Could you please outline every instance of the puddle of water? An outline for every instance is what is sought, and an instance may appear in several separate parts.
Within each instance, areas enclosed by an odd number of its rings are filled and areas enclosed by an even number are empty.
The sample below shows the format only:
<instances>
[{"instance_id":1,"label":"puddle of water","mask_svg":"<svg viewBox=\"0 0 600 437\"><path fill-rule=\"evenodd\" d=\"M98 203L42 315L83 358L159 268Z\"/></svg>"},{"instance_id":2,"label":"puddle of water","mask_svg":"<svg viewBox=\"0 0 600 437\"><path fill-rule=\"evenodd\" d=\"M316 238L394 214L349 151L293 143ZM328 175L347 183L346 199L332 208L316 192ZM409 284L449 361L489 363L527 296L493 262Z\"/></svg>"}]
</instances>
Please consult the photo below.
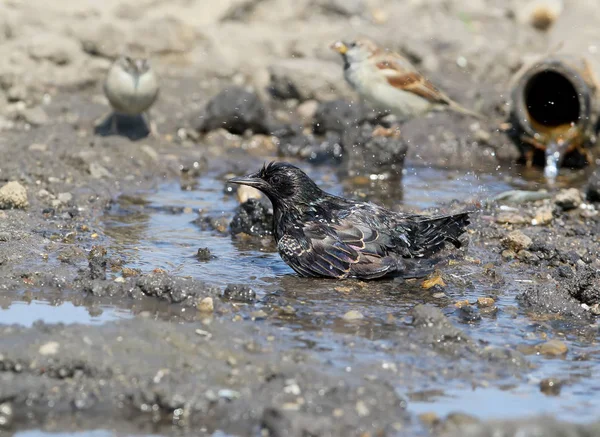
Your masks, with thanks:
<instances>
[{"instance_id":1,"label":"puddle of water","mask_svg":"<svg viewBox=\"0 0 600 437\"><path fill-rule=\"evenodd\" d=\"M559 396L547 396L539 392L538 387L527 386L509 391L505 391L495 388L483 388L446 391L443 396L436 397L429 402L409 402L409 410L417 414L429 412L434 412L441 417L457 412L473 414L482 419L522 419L536 415L550 415L556 419L576 423L587 423L595 421L600 414L600 405L592 399L584 400L575 394L566 391Z\"/></svg>"},{"instance_id":2,"label":"puddle of water","mask_svg":"<svg viewBox=\"0 0 600 437\"><path fill-rule=\"evenodd\" d=\"M61 323L66 324L99 324L131 317L130 312L110 307L97 307L89 308L82 306L76 306L69 302L65 302L58 305L52 305L48 302L40 301L22 302L24 301L12 301L9 306L0 308L0 324L8 325L15 324L30 327L35 321L42 321L49 324Z\"/></svg>"},{"instance_id":3,"label":"puddle of water","mask_svg":"<svg viewBox=\"0 0 600 437\"><path fill-rule=\"evenodd\" d=\"M106 234L114 240L114 250L127 255L128 266L148 271L158 267L182 275L194 276L214 285L221 285L242 280L250 285L265 286L275 277L294 273L280 259L273 246L264 248L246 247L236 241L213 232L204 232L191 222L198 217L196 210L213 217L224 216L230 218L238 203L234 196L226 195L223 190L224 182L219 178L205 176L199 179L198 188L193 191L183 191L177 183L164 184L159 191L144 198L143 202L152 208L152 214L146 208L141 212L131 205L117 207L105 217ZM418 169L408 169L402 182L403 190L396 193L392 187L378 193L385 201L381 203L399 203L393 195L401 196L403 205L419 209L438 205L455 199L458 192L462 198L485 198L514 187L493 175L478 176L472 173L461 174L428 168ZM323 188L334 194L343 195L342 189L336 178L318 168L313 168L310 174ZM216 259L207 263L198 262L194 257L199 247L208 247ZM394 187L398 188L398 182L393 182Z\"/></svg>"},{"instance_id":4,"label":"puddle of water","mask_svg":"<svg viewBox=\"0 0 600 437\"><path fill-rule=\"evenodd\" d=\"M104 430L93 430L73 432L48 432L40 430L28 430L16 432L12 437L162 437L161 435L155 434L127 433ZM216 431L210 437L233 437L220 431Z\"/></svg>"},{"instance_id":5,"label":"puddle of water","mask_svg":"<svg viewBox=\"0 0 600 437\"><path fill-rule=\"evenodd\" d=\"M46 432L38 430L29 430L15 433L13 437L111 437L116 436L116 434L108 431L98 430L94 431L76 432L71 433L55 432Z\"/></svg>"},{"instance_id":6,"label":"puddle of water","mask_svg":"<svg viewBox=\"0 0 600 437\"><path fill-rule=\"evenodd\" d=\"M116 433L111 431L99 430L95 430L76 432L47 432L39 430L29 430L25 431L21 431L14 434L14 437L118 437L160 437L159 435L153 434L130 434Z\"/></svg>"},{"instance_id":7,"label":"puddle of water","mask_svg":"<svg viewBox=\"0 0 600 437\"><path fill-rule=\"evenodd\" d=\"M190 276L221 287L228 283L242 283L252 286L261 297L277 291L299 310L291 320L272 320L280 329L282 347L295 347L314 350L318 359L343 369L350 367L380 367L383 361L402 363L407 358L393 347L394 336L401 329L408 310L426 298L420 289L411 291L405 286L383 281L366 284L349 281L337 283L299 278L279 257L270 237L263 243L246 243L211 230L202 230L193 223L199 211L212 217L224 216L229 220L238 204L235 197L224 194L224 180L218 174L208 174L200 178L194 191L185 191L176 183L165 184L159 190L138 200L124 199L106 215L104 222L106 235L111 238L111 250L126 255L127 267L139 268L145 272L158 268ZM410 387L411 382L397 383L400 393L423 388L420 384L443 390L443 394L427 402L408 402L415 412L433 411L441 416L453 411L467 412L483 418L523 417L539 413L549 413L566 420L585 421L596 417L598 410L589 406L600 389L588 381L600 370L600 363L596 357L581 363L572 358L578 353L586 351L586 346L566 340L569 347L569 360L552 360L535 356L526 357L538 368L529 373L530 382L504 381L515 387L505 391L493 386L474 390L464 388L465 379L446 382L442 388L421 380ZM539 343L545 335L555 336L552 324L538 324L523 316L515 306L516 284L508 279L500 294L490 284L481 282L481 266L462 262L461 272L464 285L451 285L446 288L451 299L433 302L474 340L485 345L514 348L518 345ZM416 210L439 205L457 198L483 200L506 190L528 187L523 180L508 181L500 174L479 175L424 168L408 168L405 173L401 187L393 183L381 184L378 188L362 187L367 199L390 206L401 204ZM466 299L473 301L482 296L495 296L499 310L496 315L486 316L477 323L463 323L451 302ZM311 167L308 173L318 184L331 193L344 195L355 190L326 169ZM558 397L547 396L539 390L539 381L550 376L568 380ZM359 310L365 317L364 321L349 327L341 318L348 310ZM208 247L216 258L208 262L198 262L194 256L199 247ZM424 358L404 364L415 367L421 366L441 371L440 365ZM486 253L471 247L468 255L485 260ZM345 345L349 337L359 345L349 349Z\"/></svg>"}]
</instances>

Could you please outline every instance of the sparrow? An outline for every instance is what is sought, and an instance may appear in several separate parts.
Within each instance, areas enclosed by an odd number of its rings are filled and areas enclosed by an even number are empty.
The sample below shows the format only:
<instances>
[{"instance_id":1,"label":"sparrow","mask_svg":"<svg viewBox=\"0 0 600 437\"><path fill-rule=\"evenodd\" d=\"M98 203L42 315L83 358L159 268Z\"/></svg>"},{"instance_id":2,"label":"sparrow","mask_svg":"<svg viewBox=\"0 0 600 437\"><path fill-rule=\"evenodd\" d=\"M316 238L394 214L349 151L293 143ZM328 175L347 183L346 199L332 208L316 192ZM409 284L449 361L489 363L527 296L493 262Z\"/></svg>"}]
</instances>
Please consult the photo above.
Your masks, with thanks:
<instances>
[{"instance_id":1,"label":"sparrow","mask_svg":"<svg viewBox=\"0 0 600 437\"><path fill-rule=\"evenodd\" d=\"M442 249L447 241L458 247L462 246L458 238L469 224L469 212L432 217L394 212L374 204L356 201L332 195L323 191L299 168L284 162L271 162L259 171L244 177L232 178L229 182L253 187L263 192L270 200L273 206L273 232L281 258L302 277L319 277L340 279L355 278L367 280L391 276L413 278L425 276L428 272L423 269L431 266L421 262Z\"/></svg>"},{"instance_id":2,"label":"sparrow","mask_svg":"<svg viewBox=\"0 0 600 437\"><path fill-rule=\"evenodd\" d=\"M376 110L392 113L402 121L424 115L432 111L450 110L477 118L482 119L482 115L463 107L451 99L425 78L407 59L396 53L382 49L369 39L360 39L349 43L339 41L332 44L331 48L341 54L344 62L344 75L346 80L359 95L374 106Z\"/></svg>"},{"instance_id":3,"label":"sparrow","mask_svg":"<svg viewBox=\"0 0 600 437\"><path fill-rule=\"evenodd\" d=\"M128 56L121 56L115 60L110 68L104 83L104 92L112 107L115 114L122 114L132 116L142 115L153 105L157 98L159 93L159 87L158 80L147 59L143 58L132 58ZM116 133L116 119L113 115L112 124L112 130ZM152 124L145 120L152 133L155 130Z\"/></svg>"}]
</instances>

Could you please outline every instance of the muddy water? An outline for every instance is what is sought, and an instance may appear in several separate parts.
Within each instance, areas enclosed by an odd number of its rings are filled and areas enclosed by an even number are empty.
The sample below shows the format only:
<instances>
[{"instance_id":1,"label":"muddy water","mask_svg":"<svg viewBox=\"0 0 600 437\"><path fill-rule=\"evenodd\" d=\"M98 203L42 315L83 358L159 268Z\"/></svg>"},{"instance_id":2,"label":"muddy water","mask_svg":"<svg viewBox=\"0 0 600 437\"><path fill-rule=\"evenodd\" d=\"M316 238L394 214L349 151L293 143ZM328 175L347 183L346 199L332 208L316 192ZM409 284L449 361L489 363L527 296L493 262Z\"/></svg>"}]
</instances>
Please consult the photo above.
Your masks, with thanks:
<instances>
[{"instance_id":1,"label":"muddy water","mask_svg":"<svg viewBox=\"0 0 600 437\"><path fill-rule=\"evenodd\" d=\"M131 313L125 310L107 306L89 308L84 306L77 306L70 302L62 302L56 305L46 301L35 301L27 302L15 300L17 301L11 301L9 305L0 309L0 319L2 323L7 325L14 324L29 327L36 321L42 321L50 324L54 323L73 324L90 324L95 325L117 320L126 319L131 317Z\"/></svg>"},{"instance_id":2,"label":"muddy water","mask_svg":"<svg viewBox=\"0 0 600 437\"><path fill-rule=\"evenodd\" d=\"M183 275L188 275L219 286L229 283L249 284L261 299L267 296L283 296L299 305L300 310L293 321L275 320L270 322L280 326L283 347L313 349L322 362L333 363L342 369L365 368L400 362L406 358L393 349L392 338L405 321L408 310L416 304L428 301L443 307L446 314L475 340L494 346L534 345L547 336L552 337L560 327L545 322L537 323L526 318L515 305L516 286L504 285L502 293L469 277L472 273L467 264L456 278L456 284L448 286L447 297L438 300L424 299L418 289L408 293L405 288L390 282L366 284L348 281L343 284L298 278L280 259L270 238L248 242L240 241L211 230L201 230L193 223L199 210L205 215L230 217L237 204L235 196L224 193L223 177L209 174L199 179L195 190L184 190L176 183L163 184L158 191L136 199L123 199L106 216L106 231L113 239L113 250L127 256L131 266L146 271L158 267ZM417 413L434 412L441 416L456 411L468 412L482 418L512 418L539 413L548 413L565 420L581 422L592 421L600 412L600 406L593 402L600 389L600 384L589 383L589 378L600 369L599 362L548 359L529 355L535 367L524 381L510 377L474 388L459 380L439 386L426 381L401 381L397 389L409 394L409 410ZM524 181L506 179L500 176L450 172L426 168L415 168L404 171L403 190L392 187L376 193L382 203L420 209L451 202L459 192L463 199L483 200L506 190L526 185ZM481 296L491 296L497 299L498 312L473 323L464 322L457 314L452 302L459 300L475 300ZM335 194L348 194L334 176L313 167L310 175L327 190ZM540 383L551 376L566 381L558 396L541 393ZM200 262L193 256L199 247L208 247L216 258L208 262ZM365 316L363 320L350 324L344 321L343 314L354 309ZM574 356L586 353L588 346L573 341L568 344ZM484 263L486 254L475 251L471 256ZM357 343L351 350L345 346L350 337ZM136 209L136 203L145 205L142 210Z\"/></svg>"},{"instance_id":3,"label":"muddy water","mask_svg":"<svg viewBox=\"0 0 600 437\"><path fill-rule=\"evenodd\" d=\"M194 190L182 190L179 183L173 182L162 185L158 191L138 198L124 197L108 212L105 220L106 232L113 240L113 249L125 255L129 261L129 266L147 271L157 267L182 275L189 275L215 285L241 281L250 285L262 287L273 283L277 278L294 273L280 259L270 238L257 242L247 242L236 240L213 231L202 231L194 223L199 211L206 216L231 218L238 202L234 195L227 195L224 191L224 179L218 174L209 175L200 178ZM395 181L383 183L383 189L372 188L369 184L351 186L362 196L390 207L401 204L407 207L419 209L438 206L456 199L484 199L523 183L517 180L512 184L492 175L478 175L471 173L447 172L429 168L408 168L401 183ZM329 192L339 195L347 194L336 177L325 169L315 167L310 174L320 186ZM198 262L194 256L199 247L208 247L216 259L210 262Z\"/></svg>"},{"instance_id":4,"label":"muddy water","mask_svg":"<svg viewBox=\"0 0 600 437\"><path fill-rule=\"evenodd\" d=\"M401 367L399 374L390 372L389 382L408 399L408 411L416 414L432 412L442 417L452 412L464 412L483 419L517 418L542 413L573 422L590 422L600 414L600 406L595 400L600 392L600 384L593 376L600 374L600 359L595 341L583 341L572 328L557 321L531 319L516 306L517 283L527 278L512 277L499 289L474 274L490 255L480 248L469 249L469 260L458 259L455 273L447 267L451 282L441 296L426 294L417 286L381 281L367 284L356 281L333 282L298 278L279 258L271 239L240 240L214 230L203 230L195 222L199 215L231 218L238 203L234 195L224 192L224 175L215 172L202 175L192 189L183 189L178 182L165 183L155 192L120 197L102 221L110 249L127 260L126 266L147 272L159 268L184 276L191 276L220 287L232 282L250 285L257 294L258 303L246 307L248 312L257 311L271 299L284 299L296 309L294 316L264 320L279 329L278 347L311 351L318 362L360 375ZM534 367L522 378L509 373L475 383L468 379L469 369L454 369L456 378L411 377L410 368L429 367L433 374L443 374L446 369L425 355L417 362L395 347L397 336L406 330L409 309L420 303L431 303L441 308L451 321L481 345L521 348ZM363 186L343 187L335 176L315 166L309 172L319 184L332 193L373 197L389 206L418 209L432 207L452 201L460 193L461 199L484 200L501 192L526 185L524 181L507 179L501 176L451 172L422 168L405 170L402 189L392 185L383 190ZM120 310L105 308L101 314L93 316L83 308L65 304L55 307L37 301L28 306L16 303L3 310L3 322L29 324L34 320L95 323L104 323L129 315ZM468 321L453 304L458 300L473 301L482 296L494 297L498 311ZM545 358L534 353L533 346L545 339L558 337L569 346L567 358ZM86 437L112 435L109 431L72 434L46 434L32 431L21 436L72 435ZM544 393L540 388L546 378L555 378L562 384L560 389ZM215 259L202 263L195 258L197 249L208 247ZM365 317L350 323L343 317L351 309ZM155 308L158 317L163 309Z\"/></svg>"}]
</instances>

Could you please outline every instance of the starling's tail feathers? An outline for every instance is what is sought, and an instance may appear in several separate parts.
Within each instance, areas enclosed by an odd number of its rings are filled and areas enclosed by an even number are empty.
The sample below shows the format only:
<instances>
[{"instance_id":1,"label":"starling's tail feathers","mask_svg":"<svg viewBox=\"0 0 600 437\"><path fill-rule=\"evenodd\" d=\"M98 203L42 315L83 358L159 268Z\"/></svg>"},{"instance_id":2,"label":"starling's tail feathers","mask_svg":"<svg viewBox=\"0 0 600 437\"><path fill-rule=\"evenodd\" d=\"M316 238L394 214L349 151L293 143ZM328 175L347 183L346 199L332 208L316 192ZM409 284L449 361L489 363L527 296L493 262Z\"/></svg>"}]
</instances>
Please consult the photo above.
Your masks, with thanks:
<instances>
[{"instance_id":1,"label":"starling's tail feathers","mask_svg":"<svg viewBox=\"0 0 600 437\"><path fill-rule=\"evenodd\" d=\"M457 249L462 245L458 238L466 231L466 227L470 224L469 217L470 211L458 214L428 218L421 217L416 220L409 236L411 244L411 251L413 255L418 257L429 256L441 250L446 242L452 243Z\"/></svg>"},{"instance_id":2,"label":"starling's tail feathers","mask_svg":"<svg viewBox=\"0 0 600 437\"><path fill-rule=\"evenodd\" d=\"M420 258L406 259L404 258L400 260L397 260L396 275L404 279L417 279L426 277L433 272L436 266L441 260L438 258Z\"/></svg>"}]
</instances>

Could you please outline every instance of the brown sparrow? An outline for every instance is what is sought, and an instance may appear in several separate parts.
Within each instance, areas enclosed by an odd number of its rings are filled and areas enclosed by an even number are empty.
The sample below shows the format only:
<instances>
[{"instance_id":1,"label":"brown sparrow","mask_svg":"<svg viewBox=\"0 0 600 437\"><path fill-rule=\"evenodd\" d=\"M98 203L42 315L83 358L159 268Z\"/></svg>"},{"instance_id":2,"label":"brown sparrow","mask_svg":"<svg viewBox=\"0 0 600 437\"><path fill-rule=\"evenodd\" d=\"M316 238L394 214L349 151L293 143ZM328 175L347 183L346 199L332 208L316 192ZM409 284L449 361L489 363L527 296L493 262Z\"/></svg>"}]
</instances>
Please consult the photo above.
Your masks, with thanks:
<instances>
[{"instance_id":1,"label":"brown sparrow","mask_svg":"<svg viewBox=\"0 0 600 437\"><path fill-rule=\"evenodd\" d=\"M158 80L147 59L141 58L136 59L126 56L121 56L113 63L108 72L104 85L104 92L113 109L116 114L122 114L131 116L142 115L151 107L158 97L159 91ZM116 119L113 115L112 126L113 132L116 132ZM151 123L148 123L151 133L156 132Z\"/></svg>"},{"instance_id":2,"label":"brown sparrow","mask_svg":"<svg viewBox=\"0 0 600 437\"><path fill-rule=\"evenodd\" d=\"M344 76L353 89L379 111L390 112L403 121L437 110L451 110L478 118L484 118L480 114L462 107L424 78L408 60L396 53L384 50L368 39L360 39L350 43L338 41L330 47L342 55L344 62Z\"/></svg>"}]
</instances>

